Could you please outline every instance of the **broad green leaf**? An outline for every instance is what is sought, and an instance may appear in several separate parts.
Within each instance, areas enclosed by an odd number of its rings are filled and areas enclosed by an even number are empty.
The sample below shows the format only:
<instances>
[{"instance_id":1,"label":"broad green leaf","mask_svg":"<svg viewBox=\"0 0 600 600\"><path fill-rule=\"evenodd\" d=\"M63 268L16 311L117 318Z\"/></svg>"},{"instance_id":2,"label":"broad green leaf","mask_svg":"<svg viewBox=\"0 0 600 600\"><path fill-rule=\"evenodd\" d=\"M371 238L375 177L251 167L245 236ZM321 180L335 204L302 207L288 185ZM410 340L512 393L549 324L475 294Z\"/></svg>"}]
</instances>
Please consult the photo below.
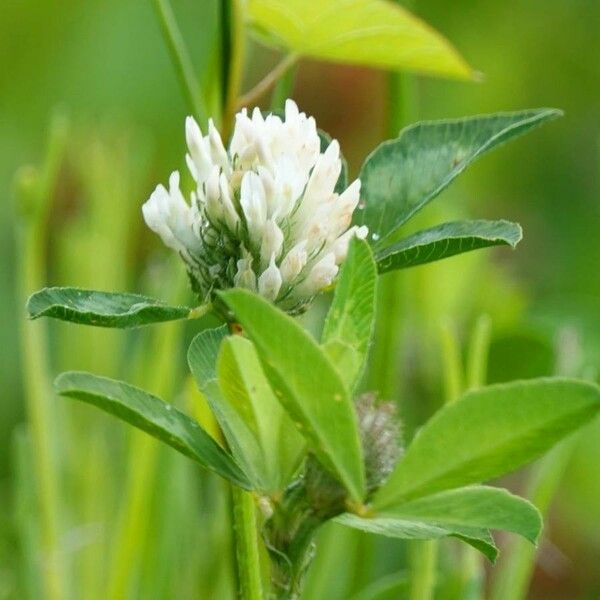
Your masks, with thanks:
<instances>
[{"instance_id":1,"label":"broad green leaf","mask_svg":"<svg viewBox=\"0 0 600 600\"><path fill-rule=\"evenodd\" d=\"M317 457L346 487L354 500L361 501L364 494L365 484L362 451L354 408L348 392L338 373L316 341L293 319L259 296L242 289L234 289L220 294L221 298L233 313L255 346L274 393L291 416L302 435L307 439L310 449Z\"/></svg>"},{"instance_id":2,"label":"broad green leaf","mask_svg":"<svg viewBox=\"0 0 600 600\"><path fill-rule=\"evenodd\" d=\"M114 293L66 287L54 287L44 289L35 293L28 299L27 310L30 318L34 319L45 316L75 323L102 327L121 328L131 328L155 323L188 318L192 309L179 306L170 306L158 300L138 294L126 293Z\"/></svg>"},{"instance_id":3,"label":"broad green leaf","mask_svg":"<svg viewBox=\"0 0 600 600\"><path fill-rule=\"evenodd\" d=\"M469 392L458 401L445 406L434 415L418 433L386 483L376 494L373 502L375 510L379 512L399 503L438 492L488 480L508 473L537 458L561 439L592 419L600 411L600 388L592 384L568 379L548 378L496 385Z\"/></svg>"},{"instance_id":4,"label":"broad green leaf","mask_svg":"<svg viewBox=\"0 0 600 600\"><path fill-rule=\"evenodd\" d=\"M334 298L326 319L322 336L322 343L333 364L337 366L340 374L351 390L362 372L373 332L375 314L377 271L370 247L365 241L354 238L351 242L346 260L343 265L336 287Z\"/></svg>"},{"instance_id":5,"label":"broad green leaf","mask_svg":"<svg viewBox=\"0 0 600 600\"><path fill-rule=\"evenodd\" d=\"M437 539L447 537L456 537L475 547L485 555L490 561L494 562L498 554L494 541L488 530L475 527L452 526L448 528L441 525L427 523L417 519L389 517L379 517L363 518L353 514L345 513L334 520L340 524L369 533L402 539L416 539L420 540L431 539Z\"/></svg>"},{"instance_id":6,"label":"broad green leaf","mask_svg":"<svg viewBox=\"0 0 600 600\"><path fill-rule=\"evenodd\" d=\"M545 122L556 118L563 113L555 109L544 108L511 113L502 113L458 119L417 123L404 129L398 138L384 142L368 156L360 172L362 202L354 213L356 223L368 225L371 239L380 246L382 240L394 232L404 223L445 188L480 155L500 144L525 133Z\"/></svg>"},{"instance_id":7,"label":"broad green leaf","mask_svg":"<svg viewBox=\"0 0 600 600\"><path fill-rule=\"evenodd\" d=\"M238 334L225 339L222 345L217 366L222 397L240 416L255 438L262 455L262 478L265 483L265 491L274 492L282 490L289 481L299 464L299 457L304 446L303 440L296 430L293 423L283 409L270 387L252 343Z\"/></svg>"},{"instance_id":8,"label":"broad green leaf","mask_svg":"<svg viewBox=\"0 0 600 600\"><path fill-rule=\"evenodd\" d=\"M443 491L405 503L389 506L376 516L416 520L429 524L450 528L461 526L503 530L518 534L535 544L541 531L542 523L540 514L536 507L526 500L514 495L503 489L485 486L473 486Z\"/></svg>"},{"instance_id":9,"label":"broad green leaf","mask_svg":"<svg viewBox=\"0 0 600 600\"><path fill-rule=\"evenodd\" d=\"M198 423L171 405L164 402L157 397L129 384L83 372L67 372L60 375L54 383L58 394L91 404L146 432L202 465L243 488L250 489L250 484L246 476L230 456L200 427Z\"/></svg>"},{"instance_id":10,"label":"broad green leaf","mask_svg":"<svg viewBox=\"0 0 600 600\"><path fill-rule=\"evenodd\" d=\"M200 392L204 395L222 430L233 455L250 479L255 488L263 490L269 487L264 468L264 458L261 447L255 434L242 414L222 394L217 371L217 362L221 346L228 335L228 329L226 325L215 329L205 330L194 337L188 351L188 363Z\"/></svg>"},{"instance_id":11,"label":"broad green leaf","mask_svg":"<svg viewBox=\"0 0 600 600\"><path fill-rule=\"evenodd\" d=\"M420 265L474 250L491 246L508 245L514 248L522 237L522 228L517 224L502 220L498 221L476 220L450 222L428 229L420 231L384 249L376 254L377 266L380 273Z\"/></svg>"},{"instance_id":12,"label":"broad green leaf","mask_svg":"<svg viewBox=\"0 0 600 600\"><path fill-rule=\"evenodd\" d=\"M265 43L286 49L300 55L329 61L363 65L394 70L404 70L457 79L471 79L474 73L464 60L445 38L398 4L382 0L248 0L247 13L255 32Z\"/></svg>"}]
</instances>

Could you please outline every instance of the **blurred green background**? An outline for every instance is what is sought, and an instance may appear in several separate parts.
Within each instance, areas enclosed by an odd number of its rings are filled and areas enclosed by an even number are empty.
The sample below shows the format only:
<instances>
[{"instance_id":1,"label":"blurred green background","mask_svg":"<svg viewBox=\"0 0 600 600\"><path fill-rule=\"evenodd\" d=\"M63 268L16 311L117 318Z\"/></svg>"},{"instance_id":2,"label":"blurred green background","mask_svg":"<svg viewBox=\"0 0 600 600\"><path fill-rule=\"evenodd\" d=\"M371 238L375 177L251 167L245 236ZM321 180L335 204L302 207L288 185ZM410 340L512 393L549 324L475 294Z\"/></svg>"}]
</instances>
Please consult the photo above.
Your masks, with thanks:
<instances>
[{"instance_id":1,"label":"blurred green background","mask_svg":"<svg viewBox=\"0 0 600 600\"><path fill-rule=\"evenodd\" d=\"M563 108L566 117L484 158L417 219L419 226L466 215L475 218L505 218L522 223L526 237L516 251L482 252L403 272L395 310L402 333L391 386L385 390L399 405L409 431L441 404L440 323L450 326L464 343L480 314L492 317L489 381L565 372L597 379L600 362L600 28L600 2L593 0L531 0L524 2L418 0L413 11L447 36L485 79L474 85L412 77L404 117L412 121L543 106ZM59 110L70 122L65 154L53 194L46 250L47 284L153 292L166 299L183 286L157 240L144 229L139 208L158 181L165 181L171 169L182 166L185 105L150 1L64 0L59 3L6 0L0 4L0 376L2 395L0 406L0 598L38 598L35 569L44 561L36 552L35 482L30 481L22 366L19 348L25 298L17 286L21 259L11 181L20 165L43 161L50 119ZM160 450L89 408L67 408L56 398L62 508L61 547L70 577L66 598L229 598L233 590L228 537L220 484L168 450ZM600 598L600 478L600 423L580 434L552 510L538 558L530 598L585 599ZM176 395L202 418L204 408L193 392L179 385L186 361L175 336L189 336L165 325L155 341L150 334L84 330L57 323L50 328L51 371L79 367L138 381ZM302 109L316 116L319 125L339 140L354 172L374 145L393 134L387 129L387 74L373 70L302 61L293 94ZM402 543L377 542L356 533L327 532L309 581L307 598L349 598L368 582L403 567ZM174 7L201 81L210 83L219 76L219 1L174 0ZM272 52L249 46L247 84L258 79L276 61ZM144 347L174 364L148 383L156 365L144 363ZM510 483L522 489L524 474ZM142 481L130 481L134 467Z\"/></svg>"}]
</instances>

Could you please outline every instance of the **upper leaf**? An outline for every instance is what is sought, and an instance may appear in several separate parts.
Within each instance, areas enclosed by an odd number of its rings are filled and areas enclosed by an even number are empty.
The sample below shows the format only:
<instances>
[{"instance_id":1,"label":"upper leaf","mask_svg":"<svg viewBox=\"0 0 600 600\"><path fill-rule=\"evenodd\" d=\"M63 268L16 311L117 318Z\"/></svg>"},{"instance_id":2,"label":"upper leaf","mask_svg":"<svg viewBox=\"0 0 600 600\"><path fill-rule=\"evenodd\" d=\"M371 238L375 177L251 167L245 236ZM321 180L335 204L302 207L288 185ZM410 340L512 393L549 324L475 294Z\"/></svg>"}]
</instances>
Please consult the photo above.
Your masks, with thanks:
<instances>
[{"instance_id":1,"label":"upper leaf","mask_svg":"<svg viewBox=\"0 0 600 600\"><path fill-rule=\"evenodd\" d=\"M392 233L445 188L459 174L479 156L499 144L518 136L547 121L559 117L562 113L556 109L543 108L511 113L503 113L452 120L435 121L418 123L403 130L398 138L384 142L367 157L360 174L363 201L354 214L356 223L368 225L371 238L374 242L381 241Z\"/></svg>"},{"instance_id":2,"label":"upper leaf","mask_svg":"<svg viewBox=\"0 0 600 600\"><path fill-rule=\"evenodd\" d=\"M334 365L338 366L339 373L352 389L363 370L374 326L376 296L377 270L370 247L365 241L354 238L350 244L347 257L343 265L336 286L334 298L326 319L322 336L322 342Z\"/></svg>"},{"instance_id":3,"label":"upper leaf","mask_svg":"<svg viewBox=\"0 0 600 600\"><path fill-rule=\"evenodd\" d=\"M235 289L220 294L221 298L233 313L255 346L274 393L291 416L300 432L308 440L309 448L326 467L345 485L353 499L361 502L365 489L364 466L356 416L348 391L334 367L314 339L294 320L262 298L243 289Z\"/></svg>"},{"instance_id":4,"label":"upper leaf","mask_svg":"<svg viewBox=\"0 0 600 600\"><path fill-rule=\"evenodd\" d=\"M320 0L318 4L304 0L249 0L247 8L250 21L259 37L265 42L304 56L325 60L397 70L405 70L458 79L471 79L474 73L464 60L446 39L422 21L397 4L381 0Z\"/></svg>"},{"instance_id":5,"label":"upper leaf","mask_svg":"<svg viewBox=\"0 0 600 600\"><path fill-rule=\"evenodd\" d=\"M27 310L30 318L34 319L45 316L81 324L115 328L131 328L149 324L187 318L192 308L177 306L170 306L159 300L133 293L115 293L67 287L53 287L43 289L35 293L28 299Z\"/></svg>"},{"instance_id":6,"label":"upper leaf","mask_svg":"<svg viewBox=\"0 0 600 600\"><path fill-rule=\"evenodd\" d=\"M559 440L593 418L600 409L600 388L592 384L572 380L547 378L496 385L469 392L461 400L445 406L434 415L418 433L386 483L375 495L374 508L379 512L399 503L441 491L488 480L508 473L538 457Z\"/></svg>"},{"instance_id":7,"label":"upper leaf","mask_svg":"<svg viewBox=\"0 0 600 600\"><path fill-rule=\"evenodd\" d=\"M243 488L249 489L250 485L246 476L233 460L198 423L171 405L164 402L157 397L129 384L83 372L67 372L60 375L55 382L55 387L58 393L94 405L111 414L146 432L204 466Z\"/></svg>"},{"instance_id":8,"label":"upper leaf","mask_svg":"<svg viewBox=\"0 0 600 600\"><path fill-rule=\"evenodd\" d=\"M514 248L522 237L522 228L517 224L502 220L498 221L475 220L450 222L428 229L420 231L389 246L377 253L376 257L378 270L382 273L398 269L406 268L439 260L459 254L486 247L501 245L508 245Z\"/></svg>"},{"instance_id":9,"label":"upper leaf","mask_svg":"<svg viewBox=\"0 0 600 600\"><path fill-rule=\"evenodd\" d=\"M416 539L420 540L435 539L446 537L456 537L475 547L485 555L492 563L497 559L498 550L488 530L471 526L448 525L428 523L417 518L404 518L389 516L363 518L351 513L345 513L334 520L340 524L369 533L402 539Z\"/></svg>"},{"instance_id":10,"label":"upper leaf","mask_svg":"<svg viewBox=\"0 0 600 600\"><path fill-rule=\"evenodd\" d=\"M513 495L503 489L485 486L472 486L440 492L404 503L389 506L377 517L390 517L417 520L434 525L440 525L446 528L457 526L477 527L487 529L497 529L517 533L533 543L537 542L542 525L541 517L537 508L525 499Z\"/></svg>"}]
</instances>

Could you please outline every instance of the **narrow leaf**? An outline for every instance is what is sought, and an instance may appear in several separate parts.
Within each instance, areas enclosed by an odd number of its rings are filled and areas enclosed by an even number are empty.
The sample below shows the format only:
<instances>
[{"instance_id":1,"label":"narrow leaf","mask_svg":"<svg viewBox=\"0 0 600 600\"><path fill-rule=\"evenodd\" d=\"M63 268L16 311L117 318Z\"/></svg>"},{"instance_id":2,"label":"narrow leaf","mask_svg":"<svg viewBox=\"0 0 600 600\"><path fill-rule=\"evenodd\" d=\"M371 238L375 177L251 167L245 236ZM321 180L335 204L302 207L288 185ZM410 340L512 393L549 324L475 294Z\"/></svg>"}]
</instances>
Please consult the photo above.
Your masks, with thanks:
<instances>
[{"instance_id":1,"label":"narrow leaf","mask_svg":"<svg viewBox=\"0 0 600 600\"><path fill-rule=\"evenodd\" d=\"M377 266L380 273L414 266L432 262L477 249L493 246L508 245L514 248L522 237L521 227L517 224L502 220L498 221L477 220L450 222L418 232L384 249L376 254Z\"/></svg>"},{"instance_id":2,"label":"narrow leaf","mask_svg":"<svg viewBox=\"0 0 600 600\"><path fill-rule=\"evenodd\" d=\"M215 472L239 486L249 489L248 479L231 457L200 427L198 423L171 405L164 402L157 397L129 384L83 372L67 372L60 375L55 382L55 387L58 393L93 405L150 434L210 470Z\"/></svg>"},{"instance_id":3,"label":"narrow leaf","mask_svg":"<svg viewBox=\"0 0 600 600\"><path fill-rule=\"evenodd\" d=\"M484 554L493 563L499 553L488 530L475 527L469 527L453 526L448 528L441 525L429 524L417 519L389 517L381 517L363 518L353 514L345 513L334 520L340 524L369 533L402 539L437 539L447 537L456 537L472 545Z\"/></svg>"},{"instance_id":4,"label":"narrow leaf","mask_svg":"<svg viewBox=\"0 0 600 600\"><path fill-rule=\"evenodd\" d=\"M158 300L138 294L126 293L114 293L66 287L54 287L44 289L35 293L28 299L27 310L30 318L34 319L45 316L76 323L101 327L122 328L131 328L156 323L187 318L192 308L177 306L170 306Z\"/></svg>"},{"instance_id":5,"label":"narrow leaf","mask_svg":"<svg viewBox=\"0 0 600 600\"><path fill-rule=\"evenodd\" d=\"M199 390L204 396L216 418L221 428L233 455L250 479L254 487L263 490L269 487L264 474L264 457L256 435L249 423L238 410L239 406L231 404L222 392L217 371L217 362L221 347L228 334L228 329L226 325L215 329L204 330L194 337L188 351L188 363Z\"/></svg>"},{"instance_id":6,"label":"narrow leaf","mask_svg":"<svg viewBox=\"0 0 600 600\"><path fill-rule=\"evenodd\" d=\"M378 491L374 499L374 508L379 512L399 503L441 491L488 480L508 473L537 458L564 437L592 419L600 411L600 388L592 384L568 379L546 378L491 386L467 393L461 400L442 407L418 433L385 485Z\"/></svg>"},{"instance_id":7,"label":"narrow leaf","mask_svg":"<svg viewBox=\"0 0 600 600\"><path fill-rule=\"evenodd\" d=\"M263 42L309 57L337 62L356 64L395 70L405 70L458 79L468 79L473 77L472 70L446 39L398 4L382 0L320 0L318 4L299 0L248 0L248 15L255 32Z\"/></svg>"},{"instance_id":8,"label":"narrow leaf","mask_svg":"<svg viewBox=\"0 0 600 600\"><path fill-rule=\"evenodd\" d=\"M255 438L261 452L261 476L267 492L275 492L283 490L299 464L299 457L304 445L302 438L276 398L265 375L253 344L238 334L225 339L222 345L217 364L221 393L223 398L240 416Z\"/></svg>"},{"instance_id":9,"label":"narrow leaf","mask_svg":"<svg viewBox=\"0 0 600 600\"><path fill-rule=\"evenodd\" d=\"M556 118L563 113L555 109L544 108L511 113L503 113L452 120L435 121L418 123L403 130L398 138L384 142L368 156L361 170L360 177L362 184L362 201L355 213L355 222L369 226L371 239L379 244L444 189L480 155L500 144L525 133L545 122Z\"/></svg>"},{"instance_id":10,"label":"narrow leaf","mask_svg":"<svg viewBox=\"0 0 600 600\"><path fill-rule=\"evenodd\" d=\"M338 370L351 389L357 381L363 370L374 327L377 275L376 267L370 247L365 241L354 238L351 242L346 260L343 265L336 287L335 295L326 319L322 336L322 342L333 364L338 366Z\"/></svg>"},{"instance_id":11,"label":"narrow leaf","mask_svg":"<svg viewBox=\"0 0 600 600\"><path fill-rule=\"evenodd\" d=\"M294 320L262 298L245 290L235 289L221 294L221 298L231 310L255 346L273 390L276 396L290 415L301 433L308 441L310 448L324 465L345 485L353 498L358 501L362 500L365 487L362 453L356 417L351 399L346 388L332 364L314 339Z\"/></svg>"},{"instance_id":12,"label":"narrow leaf","mask_svg":"<svg viewBox=\"0 0 600 600\"><path fill-rule=\"evenodd\" d=\"M457 526L473 527L504 530L518 534L535 544L541 531L542 521L538 509L525 499L513 495L503 489L484 486L473 486L445 491L408 502L389 506L377 516L416 520L446 528Z\"/></svg>"}]
</instances>

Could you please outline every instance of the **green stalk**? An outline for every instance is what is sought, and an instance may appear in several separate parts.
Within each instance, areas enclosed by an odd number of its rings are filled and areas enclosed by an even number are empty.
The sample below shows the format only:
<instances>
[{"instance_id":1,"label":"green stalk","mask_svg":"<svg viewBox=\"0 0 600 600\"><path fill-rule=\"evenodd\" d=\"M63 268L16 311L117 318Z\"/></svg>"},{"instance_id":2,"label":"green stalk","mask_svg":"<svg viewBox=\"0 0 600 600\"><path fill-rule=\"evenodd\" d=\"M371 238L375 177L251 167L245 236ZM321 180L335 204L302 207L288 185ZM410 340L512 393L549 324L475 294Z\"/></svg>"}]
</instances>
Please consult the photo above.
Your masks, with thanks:
<instances>
[{"instance_id":1,"label":"green stalk","mask_svg":"<svg viewBox=\"0 0 600 600\"><path fill-rule=\"evenodd\" d=\"M481 315L476 322L469 341L466 372L467 390L473 390L485 385L487 377L487 366L491 333L491 318L487 315ZM465 545L461 545L460 578L462 597L466 600L477 600L483 597L484 575L482 562L478 551Z\"/></svg>"},{"instance_id":2,"label":"green stalk","mask_svg":"<svg viewBox=\"0 0 600 600\"><path fill-rule=\"evenodd\" d=\"M194 72L194 67L177 23L169 0L154 0L153 4L160 24L163 36L167 44L173 65L190 109L203 126L208 118L206 104L198 81Z\"/></svg>"},{"instance_id":3,"label":"green stalk","mask_svg":"<svg viewBox=\"0 0 600 600\"><path fill-rule=\"evenodd\" d=\"M60 541L60 501L55 412L52 405L53 395L48 368L49 364L47 330L44 324L24 321L22 317L21 346L25 395L32 445L32 459L37 489L41 528L42 571L40 575L44 598L51 600L64 600L68 595L64 561ZM23 306L26 299L32 292L46 285L46 247L52 192L55 186L66 143L67 124L64 118L57 116L52 120L47 154L41 174L30 168L23 169L17 174L16 189L17 205L22 217L19 233L18 305Z\"/></svg>"},{"instance_id":4,"label":"green stalk","mask_svg":"<svg viewBox=\"0 0 600 600\"><path fill-rule=\"evenodd\" d=\"M291 96L293 89L299 65L295 64L288 69L280 78L275 85L271 98L270 105L271 111L283 110L284 106L285 100Z\"/></svg>"},{"instance_id":5,"label":"green stalk","mask_svg":"<svg viewBox=\"0 0 600 600\"><path fill-rule=\"evenodd\" d=\"M436 582L436 566L440 543L436 540L409 542L410 583L409 588L409 600L429 600L434 597L434 590ZM456 401L460 396L463 390L463 371L458 337L454 328L449 322L444 322L440 329L440 338L442 354L442 372L445 404L449 404Z\"/></svg>"},{"instance_id":6,"label":"green stalk","mask_svg":"<svg viewBox=\"0 0 600 600\"><path fill-rule=\"evenodd\" d=\"M227 70L226 92L224 106L224 117L222 125L224 139L228 138L233 126L234 117L237 107L241 89L244 63L245 45L244 8L242 0L230 0L228 12L228 23L225 25L229 27L229 67Z\"/></svg>"},{"instance_id":7,"label":"green stalk","mask_svg":"<svg viewBox=\"0 0 600 600\"><path fill-rule=\"evenodd\" d=\"M491 600L521 600L526 598L535 562L536 548L530 543L520 539L514 539L505 554L506 558L500 565L495 578L491 596ZM540 461L532 474L525 497L529 499L538 509L545 520L550 506L572 454L574 444L573 440L568 440L558 446Z\"/></svg>"},{"instance_id":8,"label":"green stalk","mask_svg":"<svg viewBox=\"0 0 600 600\"><path fill-rule=\"evenodd\" d=\"M114 551L110 562L107 598L117 600L127 597L135 577L136 567L136 559L141 553L147 538L147 534L152 492L156 477L156 472L160 445L152 438L144 433L133 431L132 436L127 470L128 478L123 496L117 531L114 538ZM181 323L168 323L156 329L156 337L152 345L153 351L145 356L143 387L163 398L170 395L173 390L177 364L175 360L182 330ZM178 279L171 285L174 290L173 298L179 300L185 279L178 274Z\"/></svg>"},{"instance_id":9,"label":"green stalk","mask_svg":"<svg viewBox=\"0 0 600 600\"><path fill-rule=\"evenodd\" d=\"M526 598L535 563L536 548L518 538L513 540L500 565L492 589L491 600L520 600ZM574 449L578 436L574 438L564 441L538 462L531 474L525 496L536 506L545 520ZM566 328L560 332L556 348L556 374L569 377L576 377L582 374L581 351L576 331Z\"/></svg>"},{"instance_id":10,"label":"green stalk","mask_svg":"<svg viewBox=\"0 0 600 600\"><path fill-rule=\"evenodd\" d=\"M463 389L463 372L461 358L460 347L456 333L450 322L446 322L441 325L440 331L442 355L442 372L445 403L450 403L456 401L462 393Z\"/></svg>"},{"instance_id":11,"label":"green stalk","mask_svg":"<svg viewBox=\"0 0 600 600\"><path fill-rule=\"evenodd\" d=\"M262 589L257 518L254 498L252 494L232 485L233 513L233 518L235 535L237 567L239 586L239 593L241 600L262 600L263 596Z\"/></svg>"},{"instance_id":12,"label":"green stalk","mask_svg":"<svg viewBox=\"0 0 600 600\"><path fill-rule=\"evenodd\" d=\"M436 567L438 551L438 544L436 540L415 540L410 543L409 551L409 555L411 566L409 590L409 596L410 600L430 600L433 596L436 580Z\"/></svg>"}]
</instances>

